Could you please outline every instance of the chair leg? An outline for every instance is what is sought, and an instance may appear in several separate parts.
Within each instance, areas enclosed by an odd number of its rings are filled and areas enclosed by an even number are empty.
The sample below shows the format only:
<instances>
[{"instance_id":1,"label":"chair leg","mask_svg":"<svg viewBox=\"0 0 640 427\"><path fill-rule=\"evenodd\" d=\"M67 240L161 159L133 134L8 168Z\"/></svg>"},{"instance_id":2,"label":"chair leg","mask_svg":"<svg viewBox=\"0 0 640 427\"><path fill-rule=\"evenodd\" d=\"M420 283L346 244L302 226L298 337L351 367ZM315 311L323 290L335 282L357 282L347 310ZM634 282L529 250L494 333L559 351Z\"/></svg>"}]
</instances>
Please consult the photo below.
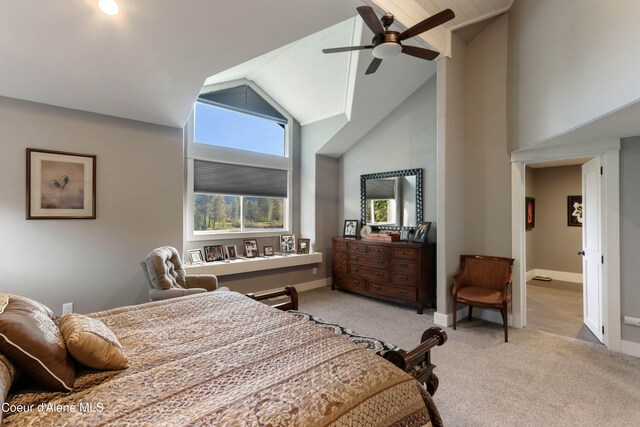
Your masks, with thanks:
<instances>
[{"instance_id":1,"label":"chair leg","mask_svg":"<svg viewBox=\"0 0 640 427\"><path fill-rule=\"evenodd\" d=\"M504 330L505 342L508 342L508 314L507 309L506 307L501 310L503 320Z\"/></svg>"},{"instance_id":2,"label":"chair leg","mask_svg":"<svg viewBox=\"0 0 640 427\"><path fill-rule=\"evenodd\" d=\"M468 308L469 306L468 320L471 321L472 321L472 312L473 306L469 305Z\"/></svg>"},{"instance_id":3,"label":"chair leg","mask_svg":"<svg viewBox=\"0 0 640 427\"><path fill-rule=\"evenodd\" d=\"M452 305L453 323L453 329L456 330L456 307L457 309L456 295L454 294L452 298Z\"/></svg>"}]
</instances>

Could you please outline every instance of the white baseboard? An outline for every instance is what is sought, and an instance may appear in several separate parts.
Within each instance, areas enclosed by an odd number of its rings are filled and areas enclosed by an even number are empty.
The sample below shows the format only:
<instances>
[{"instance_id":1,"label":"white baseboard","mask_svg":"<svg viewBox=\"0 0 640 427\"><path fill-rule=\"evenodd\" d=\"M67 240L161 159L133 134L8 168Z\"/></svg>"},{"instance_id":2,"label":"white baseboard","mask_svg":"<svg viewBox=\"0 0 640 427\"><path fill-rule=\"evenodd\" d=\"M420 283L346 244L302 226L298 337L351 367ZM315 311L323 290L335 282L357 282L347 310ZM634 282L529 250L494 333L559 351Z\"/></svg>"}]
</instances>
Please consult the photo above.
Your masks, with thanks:
<instances>
[{"instance_id":1,"label":"white baseboard","mask_svg":"<svg viewBox=\"0 0 640 427\"><path fill-rule=\"evenodd\" d=\"M293 285L298 292L303 292L331 285L331 277L326 277L328 278L324 278L312 281L299 284L295 284ZM253 293L259 294L278 291L284 289L284 285L283 287L259 291Z\"/></svg>"},{"instance_id":2,"label":"white baseboard","mask_svg":"<svg viewBox=\"0 0 640 427\"><path fill-rule=\"evenodd\" d=\"M640 358L640 343L631 342L629 341L621 340L621 346L620 351L625 354Z\"/></svg>"},{"instance_id":3,"label":"white baseboard","mask_svg":"<svg viewBox=\"0 0 640 427\"><path fill-rule=\"evenodd\" d=\"M532 269L526 273L526 277L527 281L531 280L534 276L538 276L549 277L554 280L564 281L576 283L583 283L583 275L580 273L575 273L558 271L539 269Z\"/></svg>"},{"instance_id":4,"label":"white baseboard","mask_svg":"<svg viewBox=\"0 0 640 427\"><path fill-rule=\"evenodd\" d=\"M500 312L496 310L489 310L478 308L474 308L473 313L473 318L500 324L502 325L502 317ZM452 326L453 322L453 317L452 313L448 314L444 314L439 312L434 312L434 324L447 327ZM463 308L458 309L456 314L458 322L468 317L468 306L464 306ZM513 324L512 315L508 314L508 325L512 326Z\"/></svg>"}]
</instances>

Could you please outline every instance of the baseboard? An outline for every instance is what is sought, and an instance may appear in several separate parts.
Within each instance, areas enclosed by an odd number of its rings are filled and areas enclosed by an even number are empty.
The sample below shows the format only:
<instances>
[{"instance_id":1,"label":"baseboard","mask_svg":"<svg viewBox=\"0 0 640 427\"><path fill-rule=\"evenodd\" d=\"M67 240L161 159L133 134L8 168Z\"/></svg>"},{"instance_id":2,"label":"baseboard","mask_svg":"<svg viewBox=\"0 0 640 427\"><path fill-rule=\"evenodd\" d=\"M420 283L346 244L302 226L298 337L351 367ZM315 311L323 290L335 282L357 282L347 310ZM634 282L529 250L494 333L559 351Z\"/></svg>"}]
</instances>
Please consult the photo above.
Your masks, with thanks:
<instances>
[{"instance_id":1,"label":"baseboard","mask_svg":"<svg viewBox=\"0 0 640 427\"><path fill-rule=\"evenodd\" d=\"M620 351L625 354L640 358L640 343L637 343L629 341L621 340L621 344Z\"/></svg>"},{"instance_id":2,"label":"baseboard","mask_svg":"<svg viewBox=\"0 0 640 427\"><path fill-rule=\"evenodd\" d=\"M308 282L293 285L298 292L303 292L331 285L331 277L326 277L328 278L324 278ZM283 287L259 291L253 293L259 294L278 291L284 289L284 285Z\"/></svg>"},{"instance_id":3,"label":"baseboard","mask_svg":"<svg viewBox=\"0 0 640 427\"><path fill-rule=\"evenodd\" d=\"M579 283L583 283L583 275L580 273L575 273L558 271L539 269L532 269L526 273L526 277L527 281L531 280L534 276L538 276L549 277L554 280L564 281L568 282Z\"/></svg>"},{"instance_id":4,"label":"baseboard","mask_svg":"<svg viewBox=\"0 0 640 427\"><path fill-rule=\"evenodd\" d=\"M496 310L489 310L478 308L474 308L473 313L473 319L479 319L495 323L502 325L502 317L500 312ZM448 314L444 314L439 312L434 312L434 324L446 327L452 326L453 322L453 317L452 313ZM456 314L458 322L468 317L468 306L464 306L463 308L458 309ZM512 327L513 323L512 315L508 314L508 325Z\"/></svg>"}]
</instances>

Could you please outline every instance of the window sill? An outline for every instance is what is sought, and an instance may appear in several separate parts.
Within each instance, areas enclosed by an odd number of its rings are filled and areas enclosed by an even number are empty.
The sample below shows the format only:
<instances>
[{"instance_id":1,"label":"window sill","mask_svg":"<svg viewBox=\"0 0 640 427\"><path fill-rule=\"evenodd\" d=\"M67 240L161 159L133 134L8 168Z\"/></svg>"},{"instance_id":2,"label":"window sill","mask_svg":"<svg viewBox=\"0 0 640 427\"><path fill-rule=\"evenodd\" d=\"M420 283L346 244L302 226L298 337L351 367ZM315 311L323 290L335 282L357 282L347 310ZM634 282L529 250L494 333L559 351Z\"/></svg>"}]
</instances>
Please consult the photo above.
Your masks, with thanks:
<instances>
[{"instance_id":1,"label":"window sill","mask_svg":"<svg viewBox=\"0 0 640 427\"><path fill-rule=\"evenodd\" d=\"M322 253L312 253L310 254L302 254L276 255L267 257L245 258L240 258L235 260L211 262L201 264L185 265L185 269L188 274L213 274L217 276L221 276L237 274L274 269L284 268L317 263L322 262Z\"/></svg>"},{"instance_id":2,"label":"window sill","mask_svg":"<svg viewBox=\"0 0 640 427\"><path fill-rule=\"evenodd\" d=\"M277 237L284 235L293 234L286 230L269 230L267 231L258 231L236 232L205 233L199 234L190 233L187 237L187 241L214 241L219 240L242 239Z\"/></svg>"}]
</instances>

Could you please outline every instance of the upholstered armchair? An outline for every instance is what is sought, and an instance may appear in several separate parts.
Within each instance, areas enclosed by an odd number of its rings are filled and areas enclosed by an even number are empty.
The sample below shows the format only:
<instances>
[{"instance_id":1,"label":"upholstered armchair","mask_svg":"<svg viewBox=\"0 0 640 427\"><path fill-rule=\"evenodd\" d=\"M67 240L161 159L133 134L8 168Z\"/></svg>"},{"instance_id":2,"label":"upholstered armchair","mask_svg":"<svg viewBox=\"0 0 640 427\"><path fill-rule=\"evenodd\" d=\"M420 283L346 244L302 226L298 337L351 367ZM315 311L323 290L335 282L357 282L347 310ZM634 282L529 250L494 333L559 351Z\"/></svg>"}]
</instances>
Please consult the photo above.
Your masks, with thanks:
<instances>
[{"instance_id":1,"label":"upholstered armchair","mask_svg":"<svg viewBox=\"0 0 640 427\"><path fill-rule=\"evenodd\" d=\"M472 320L472 307L476 307L496 309L500 310L503 321L505 342L508 342L508 309L511 303L511 292L513 259L500 257L467 255L462 255L460 270L453 278L452 302L453 320L453 329L456 330L456 315L458 303L467 304L469 308L469 320Z\"/></svg>"},{"instance_id":2,"label":"upholstered armchair","mask_svg":"<svg viewBox=\"0 0 640 427\"><path fill-rule=\"evenodd\" d=\"M218 289L218 281L215 275L187 275L180 258L179 254L175 248L169 246L165 246L153 250L147 256L145 260L141 262L142 269L149 289L149 299L153 301L206 292Z\"/></svg>"}]
</instances>

